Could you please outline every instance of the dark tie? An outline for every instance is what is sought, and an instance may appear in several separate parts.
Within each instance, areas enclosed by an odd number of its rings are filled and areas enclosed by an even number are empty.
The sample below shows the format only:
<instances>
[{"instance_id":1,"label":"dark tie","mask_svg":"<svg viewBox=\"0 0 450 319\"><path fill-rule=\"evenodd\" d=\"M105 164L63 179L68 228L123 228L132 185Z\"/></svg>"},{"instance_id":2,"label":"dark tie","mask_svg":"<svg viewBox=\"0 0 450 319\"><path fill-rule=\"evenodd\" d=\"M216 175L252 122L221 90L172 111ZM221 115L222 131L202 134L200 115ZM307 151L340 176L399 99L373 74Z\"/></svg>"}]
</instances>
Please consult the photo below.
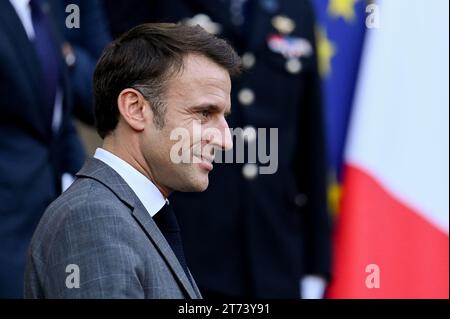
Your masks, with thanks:
<instances>
[{"instance_id":1,"label":"dark tie","mask_svg":"<svg viewBox=\"0 0 450 319\"><path fill-rule=\"evenodd\" d=\"M33 40L33 44L40 64L41 73L43 76L43 83L46 101L46 106L45 110L47 118L52 119L56 92L59 78L58 61L59 56L54 37L51 31L49 18L43 7L45 1L39 0L30 0L30 4L33 28L34 28L35 36Z\"/></svg>"},{"instance_id":2,"label":"dark tie","mask_svg":"<svg viewBox=\"0 0 450 319\"><path fill-rule=\"evenodd\" d=\"M189 274L184 254L180 232L176 216L170 204L165 204L158 213L154 215L153 219L164 236L174 252L185 272L189 280L191 281L191 278Z\"/></svg>"}]
</instances>

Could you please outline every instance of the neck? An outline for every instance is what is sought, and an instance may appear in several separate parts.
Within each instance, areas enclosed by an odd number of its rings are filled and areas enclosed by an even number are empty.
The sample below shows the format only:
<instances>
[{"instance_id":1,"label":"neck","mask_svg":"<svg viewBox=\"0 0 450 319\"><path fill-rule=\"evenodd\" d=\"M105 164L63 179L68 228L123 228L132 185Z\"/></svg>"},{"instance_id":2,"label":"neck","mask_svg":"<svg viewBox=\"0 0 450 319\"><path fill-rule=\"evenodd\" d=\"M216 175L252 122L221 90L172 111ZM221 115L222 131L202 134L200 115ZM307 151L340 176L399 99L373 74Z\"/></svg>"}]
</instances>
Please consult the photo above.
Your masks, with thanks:
<instances>
[{"instance_id":1,"label":"neck","mask_svg":"<svg viewBox=\"0 0 450 319\"><path fill-rule=\"evenodd\" d=\"M159 190L166 199L172 192L171 190L157 182L149 166L146 162L144 157L141 153L135 150L139 148L134 147L134 143L120 143L113 137L107 136L109 137L105 137L104 142L102 148L120 158L125 161L138 171L149 179Z\"/></svg>"}]
</instances>

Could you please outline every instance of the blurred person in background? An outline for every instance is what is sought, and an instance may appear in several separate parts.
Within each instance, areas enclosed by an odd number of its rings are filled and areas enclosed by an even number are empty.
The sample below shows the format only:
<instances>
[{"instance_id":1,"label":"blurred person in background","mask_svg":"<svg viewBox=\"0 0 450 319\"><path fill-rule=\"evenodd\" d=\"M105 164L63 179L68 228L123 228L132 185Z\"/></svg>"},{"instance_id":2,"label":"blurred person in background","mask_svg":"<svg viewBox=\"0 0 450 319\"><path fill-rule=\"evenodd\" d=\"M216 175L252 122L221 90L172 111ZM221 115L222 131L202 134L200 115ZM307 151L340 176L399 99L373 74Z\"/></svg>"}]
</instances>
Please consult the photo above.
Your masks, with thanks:
<instances>
[{"instance_id":1,"label":"blurred person in background","mask_svg":"<svg viewBox=\"0 0 450 319\"><path fill-rule=\"evenodd\" d=\"M89 4L89 9L82 12L81 27L76 32L66 27L66 16L64 2L52 0L11 0L0 2L0 94L3 98L0 102L0 284L0 298L19 298L23 296L23 278L26 250L33 232L46 207L73 180L73 176L80 168L84 160L84 151L72 122L72 108L75 100L79 115L86 121L93 123L91 95L91 75L102 44L109 41L109 36L99 27L101 20L97 18L99 8L97 1L69 1L82 7ZM94 37L102 32L107 35Z\"/></svg>"},{"instance_id":2,"label":"blurred person in background","mask_svg":"<svg viewBox=\"0 0 450 319\"><path fill-rule=\"evenodd\" d=\"M155 0L120 0L116 1L112 0L102 0L103 7L109 21L109 29L114 38L119 36L133 27L150 21L150 14L154 1Z\"/></svg>"},{"instance_id":3,"label":"blurred person in background","mask_svg":"<svg viewBox=\"0 0 450 319\"><path fill-rule=\"evenodd\" d=\"M70 63L70 77L73 93L74 91L74 115L84 123L93 127L94 125L94 120L92 90L92 78L97 61L103 50L112 39L108 27L100 1L96 0L64 0L65 8L71 8L70 5L77 5L80 13L80 28L64 28L65 42L63 46L63 52ZM69 17L70 10L66 10L66 15Z\"/></svg>"},{"instance_id":4,"label":"blurred person in background","mask_svg":"<svg viewBox=\"0 0 450 319\"><path fill-rule=\"evenodd\" d=\"M211 186L202 194L174 194L172 201L182 227L187 261L204 297L305 298L321 298L330 272L330 229L326 198L326 161L322 107L314 33L314 13L308 0L224 0L218 1L196 0L149 1L134 1L139 8L149 8L138 13L139 19L154 22L179 22L191 25L199 24L208 31L226 38L237 50L243 60L244 74L233 82L232 104L234 109L228 120L230 128L243 128L243 134L235 138L243 140L246 146L255 145L258 139L257 128L278 128L278 168L275 174L259 174L259 168L267 164L251 163L216 164L211 174ZM133 21L134 8L126 6L127 1L103 1L114 35L122 34Z\"/></svg>"}]
</instances>

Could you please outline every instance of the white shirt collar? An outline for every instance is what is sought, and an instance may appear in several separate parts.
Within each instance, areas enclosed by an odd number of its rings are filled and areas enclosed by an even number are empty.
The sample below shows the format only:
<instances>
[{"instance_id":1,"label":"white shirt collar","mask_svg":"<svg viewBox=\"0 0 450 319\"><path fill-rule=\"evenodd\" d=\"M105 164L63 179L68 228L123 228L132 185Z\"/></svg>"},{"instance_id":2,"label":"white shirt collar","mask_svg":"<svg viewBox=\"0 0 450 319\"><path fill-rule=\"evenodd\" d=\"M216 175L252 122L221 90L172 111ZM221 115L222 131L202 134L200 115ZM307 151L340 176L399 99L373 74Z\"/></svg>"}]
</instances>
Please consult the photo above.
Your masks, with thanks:
<instances>
[{"instance_id":1,"label":"white shirt collar","mask_svg":"<svg viewBox=\"0 0 450 319\"><path fill-rule=\"evenodd\" d=\"M30 0L10 0L11 4L16 8L20 9L24 9L28 7Z\"/></svg>"},{"instance_id":2,"label":"white shirt collar","mask_svg":"<svg viewBox=\"0 0 450 319\"><path fill-rule=\"evenodd\" d=\"M30 0L10 0L11 5L13 6L19 18L20 19L29 39L34 39L35 34L32 22L31 14L31 10L29 4Z\"/></svg>"},{"instance_id":3,"label":"white shirt collar","mask_svg":"<svg viewBox=\"0 0 450 319\"><path fill-rule=\"evenodd\" d=\"M93 157L102 161L116 171L121 176L134 192L151 216L152 217L168 202L156 186L146 177L128 163L110 152L98 147Z\"/></svg>"}]
</instances>

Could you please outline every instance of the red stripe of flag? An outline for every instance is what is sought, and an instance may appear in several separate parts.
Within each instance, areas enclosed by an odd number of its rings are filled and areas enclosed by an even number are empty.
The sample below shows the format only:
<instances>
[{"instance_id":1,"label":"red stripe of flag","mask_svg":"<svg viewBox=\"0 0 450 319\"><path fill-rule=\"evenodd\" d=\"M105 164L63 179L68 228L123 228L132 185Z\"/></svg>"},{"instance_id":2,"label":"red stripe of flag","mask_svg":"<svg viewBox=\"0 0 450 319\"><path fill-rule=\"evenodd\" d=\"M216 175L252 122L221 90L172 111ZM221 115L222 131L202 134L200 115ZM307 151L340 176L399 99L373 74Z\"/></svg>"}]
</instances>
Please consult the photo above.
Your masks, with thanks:
<instances>
[{"instance_id":1,"label":"red stripe of flag","mask_svg":"<svg viewBox=\"0 0 450 319\"><path fill-rule=\"evenodd\" d=\"M341 211L335 235L334 277L328 292L328 298L449 298L449 239L448 235L430 223L413 208L398 200L391 194L373 177L362 169L348 164L345 173ZM366 287L366 279L371 273L366 273L366 266L375 263L379 268L380 288L370 288Z\"/></svg>"}]
</instances>

